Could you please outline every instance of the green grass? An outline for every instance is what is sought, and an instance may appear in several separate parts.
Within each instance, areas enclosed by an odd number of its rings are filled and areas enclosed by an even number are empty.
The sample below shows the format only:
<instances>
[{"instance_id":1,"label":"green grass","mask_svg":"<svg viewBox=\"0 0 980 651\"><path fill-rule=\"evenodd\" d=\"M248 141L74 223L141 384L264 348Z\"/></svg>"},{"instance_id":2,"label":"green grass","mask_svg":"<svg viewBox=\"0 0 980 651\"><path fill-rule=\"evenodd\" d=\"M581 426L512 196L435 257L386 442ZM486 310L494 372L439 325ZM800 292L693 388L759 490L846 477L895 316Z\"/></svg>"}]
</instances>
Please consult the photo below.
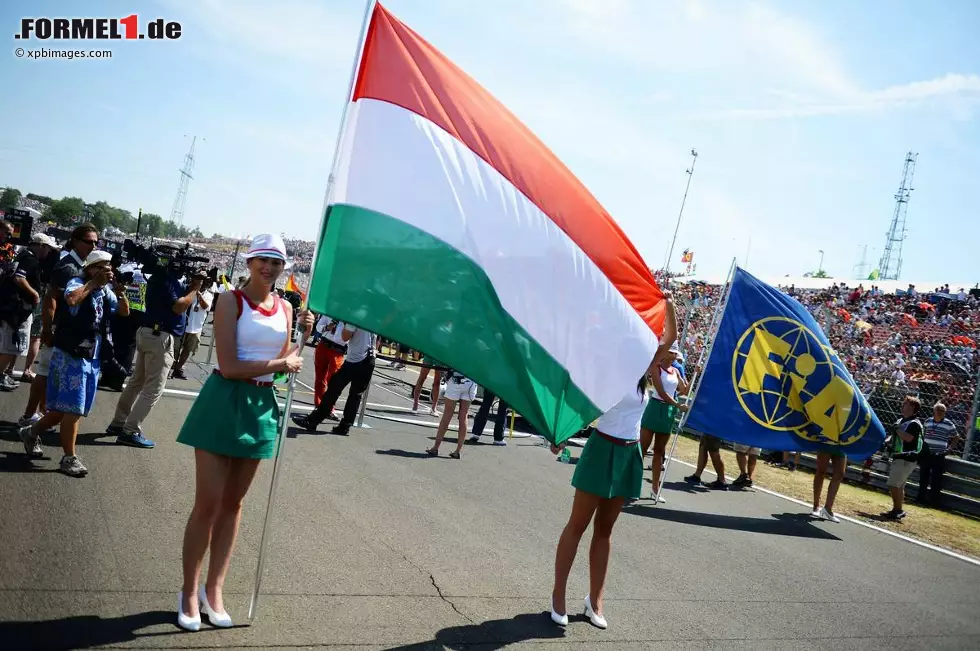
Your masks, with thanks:
<instances>
[{"instance_id":1,"label":"green grass","mask_svg":"<svg viewBox=\"0 0 980 651\"><path fill-rule=\"evenodd\" d=\"M879 527L980 559L980 519L916 505L907 501L904 508L909 515L900 522L878 521L875 516L892 508L891 498L884 492L860 485L848 484L845 479L839 490L835 503L835 513L874 524ZM754 485L811 503L813 495L813 473L808 469L788 470L768 465L760 461L756 468ZM677 443L674 457L690 463L697 463L698 439L681 436ZM721 453L725 464L725 473L730 479L738 475L738 468L734 453L723 449ZM709 460L706 472L714 472ZM826 494L826 479L822 496Z\"/></svg>"}]
</instances>

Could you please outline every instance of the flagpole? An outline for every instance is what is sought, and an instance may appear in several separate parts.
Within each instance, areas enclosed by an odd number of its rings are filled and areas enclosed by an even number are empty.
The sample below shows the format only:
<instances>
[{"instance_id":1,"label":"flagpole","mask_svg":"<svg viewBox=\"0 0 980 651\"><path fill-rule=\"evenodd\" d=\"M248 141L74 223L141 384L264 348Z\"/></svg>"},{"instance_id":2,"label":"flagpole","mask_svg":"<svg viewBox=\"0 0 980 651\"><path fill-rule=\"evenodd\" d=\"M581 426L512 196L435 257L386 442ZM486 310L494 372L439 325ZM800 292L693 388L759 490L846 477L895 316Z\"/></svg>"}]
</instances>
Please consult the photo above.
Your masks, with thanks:
<instances>
[{"instance_id":1,"label":"flagpole","mask_svg":"<svg viewBox=\"0 0 980 651\"><path fill-rule=\"evenodd\" d=\"M698 155L695 149L692 148L691 152L692 158L692 164L690 168L686 170L688 177L684 194L676 223L675 230L667 255L663 269L664 279L669 271L670 263L682 219L684 209Z\"/></svg>"},{"instance_id":2,"label":"flagpole","mask_svg":"<svg viewBox=\"0 0 980 651\"><path fill-rule=\"evenodd\" d=\"M265 560L268 546L272 511L277 491L278 482L281 476L281 466L284 455L284 444L287 437L289 418L295 390L296 374L290 374L284 406L280 417L279 432L260 544L254 583L248 613L249 625L253 622L256 615ZM338 132L333 160L328 178L318 233L318 239L324 228L327 210L335 182L335 175L340 158L349 117L349 110L355 82L358 74L367 33L377 0L367 0L348 85L348 89ZM311 267L310 289L313 285L313 279L316 268L317 248L315 245ZM303 332L297 354L302 355L306 340L306 333Z\"/></svg>"},{"instance_id":3,"label":"flagpole","mask_svg":"<svg viewBox=\"0 0 980 651\"><path fill-rule=\"evenodd\" d=\"M733 258L728 274L728 278L725 288L719 301L715 308L709 328L709 332L713 333L709 345L701 350L698 362L699 371L692 380L691 397L687 404L689 409L684 412L674 434L670 451L664 460L665 465L660 477L659 486L656 487L655 496L659 498L669 467L675 451L677 441L686 424L691 409L697 396L704 373L704 365L710 360L710 356L713 349L732 287L734 275L737 268L737 258ZM657 505L661 502L657 499L653 505Z\"/></svg>"}]
</instances>

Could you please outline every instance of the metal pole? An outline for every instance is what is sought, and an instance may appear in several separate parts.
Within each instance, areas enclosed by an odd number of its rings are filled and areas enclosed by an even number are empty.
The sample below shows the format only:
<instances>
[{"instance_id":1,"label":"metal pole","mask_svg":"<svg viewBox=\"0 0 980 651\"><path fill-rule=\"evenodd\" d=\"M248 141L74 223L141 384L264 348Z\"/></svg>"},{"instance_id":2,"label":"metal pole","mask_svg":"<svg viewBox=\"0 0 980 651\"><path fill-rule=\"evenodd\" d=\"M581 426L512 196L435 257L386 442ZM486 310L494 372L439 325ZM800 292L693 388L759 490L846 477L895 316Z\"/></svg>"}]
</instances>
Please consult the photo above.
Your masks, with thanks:
<instances>
[{"instance_id":1,"label":"metal pole","mask_svg":"<svg viewBox=\"0 0 980 651\"><path fill-rule=\"evenodd\" d=\"M369 382L368 386L365 390L359 407L358 418L356 425L359 428L370 429L371 425L365 425L364 420L365 412L370 390L371 383Z\"/></svg>"},{"instance_id":2,"label":"metal pole","mask_svg":"<svg viewBox=\"0 0 980 651\"><path fill-rule=\"evenodd\" d=\"M663 271L665 278L669 268L671 259L678 234L687 197L691 182L696 161L698 154L693 148L691 152L693 159L690 169L686 170L688 178L674 233L664 266Z\"/></svg>"},{"instance_id":3,"label":"metal pole","mask_svg":"<svg viewBox=\"0 0 980 651\"><path fill-rule=\"evenodd\" d=\"M980 454L975 454L972 449L978 424L977 421L980 414L980 372L979 370L976 379L976 386L971 410L969 418L964 427L967 431L962 458L968 461L973 461L978 458Z\"/></svg>"},{"instance_id":4,"label":"metal pole","mask_svg":"<svg viewBox=\"0 0 980 651\"><path fill-rule=\"evenodd\" d=\"M737 268L737 260L733 259L728 276L728 282L724 292L715 309L709 329L712 334L711 342L706 349L702 348L699 358L698 366L701 370L692 381L692 387L690 399L687 403L689 409L683 413L682 417L673 434L673 439L670 452L664 461L665 465L655 494L659 499L668 469L675 450L677 441L686 424L689 414L697 395L704 372L704 365L709 361L717 336L717 331L720 327L721 320L724 315L724 309L727 304L733 283L734 275ZM657 498L655 505L660 503Z\"/></svg>"},{"instance_id":5,"label":"metal pole","mask_svg":"<svg viewBox=\"0 0 980 651\"><path fill-rule=\"evenodd\" d=\"M820 256L820 261L818 269L818 272L823 270L824 252L823 250L819 250Z\"/></svg>"},{"instance_id":6,"label":"metal pole","mask_svg":"<svg viewBox=\"0 0 980 651\"><path fill-rule=\"evenodd\" d=\"M215 335L214 322L212 318L211 337L206 362L208 365L212 364L212 358L215 346Z\"/></svg>"},{"instance_id":7,"label":"metal pole","mask_svg":"<svg viewBox=\"0 0 980 651\"><path fill-rule=\"evenodd\" d=\"M253 621L257 613L257 608L265 557L268 544L269 529L283 454L283 449L295 387L296 375L292 374L289 381L284 408L282 413L276 458L273 467L269 495L262 532L254 585L248 612L249 624ZM353 61L345 106L342 117L335 148L335 154L328 180L325 195L324 208L321 212L320 232L322 232L326 215L326 210L333 187L336 169L339 159L348 118L348 110L355 80L358 72L368 29L376 4L376 0L367 0L357 47ZM310 288L312 288L312 274L315 274L316 248L314 254ZM306 336L304 336L299 347L300 355L305 346Z\"/></svg>"},{"instance_id":8,"label":"metal pole","mask_svg":"<svg viewBox=\"0 0 980 651\"><path fill-rule=\"evenodd\" d=\"M234 255L231 269L229 273L231 277L231 282L234 282L234 277L235 271L237 267L237 262L240 249L241 241L241 237L236 243L236 247Z\"/></svg>"}]
</instances>

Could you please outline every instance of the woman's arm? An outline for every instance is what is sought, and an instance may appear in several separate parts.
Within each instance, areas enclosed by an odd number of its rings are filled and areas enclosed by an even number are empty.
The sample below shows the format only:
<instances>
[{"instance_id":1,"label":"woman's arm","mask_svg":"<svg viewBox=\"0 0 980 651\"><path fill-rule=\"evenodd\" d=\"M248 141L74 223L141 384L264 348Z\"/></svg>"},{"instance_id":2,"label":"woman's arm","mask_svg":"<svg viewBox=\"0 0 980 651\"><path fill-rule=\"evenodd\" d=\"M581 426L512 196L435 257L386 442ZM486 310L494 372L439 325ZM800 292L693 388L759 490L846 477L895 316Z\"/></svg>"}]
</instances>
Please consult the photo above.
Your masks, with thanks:
<instances>
[{"instance_id":1,"label":"woman's arm","mask_svg":"<svg viewBox=\"0 0 980 651\"><path fill-rule=\"evenodd\" d=\"M237 300L233 292L224 292L217 301L213 326L219 365L223 376L229 379L249 379L279 372L296 372L302 368L302 359L293 352L287 355L281 354L278 359L255 361L246 361L237 359L237 329L238 313ZM284 351L288 347L288 338Z\"/></svg>"},{"instance_id":2,"label":"woman's arm","mask_svg":"<svg viewBox=\"0 0 980 651\"><path fill-rule=\"evenodd\" d=\"M290 349L291 341L290 333L292 333L293 318L292 305L287 301L280 299L282 305L285 311L287 322L286 336L284 344L280 352L280 357L285 357L288 353Z\"/></svg>"},{"instance_id":3,"label":"woman's arm","mask_svg":"<svg viewBox=\"0 0 980 651\"><path fill-rule=\"evenodd\" d=\"M689 383L678 373L678 393L681 395L687 395L689 392L691 387Z\"/></svg>"},{"instance_id":4,"label":"woman's arm","mask_svg":"<svg viewBox=\"0 0 980 651\"><path fill-rule=\"evenodd\" d=\"M685 409L685 407L676 401L673 396L668 396L663 386L661 377L658 369L651 374L651 378L653 385L661 399L664 402L679 409Z\"/></svg>"}]
</instances>

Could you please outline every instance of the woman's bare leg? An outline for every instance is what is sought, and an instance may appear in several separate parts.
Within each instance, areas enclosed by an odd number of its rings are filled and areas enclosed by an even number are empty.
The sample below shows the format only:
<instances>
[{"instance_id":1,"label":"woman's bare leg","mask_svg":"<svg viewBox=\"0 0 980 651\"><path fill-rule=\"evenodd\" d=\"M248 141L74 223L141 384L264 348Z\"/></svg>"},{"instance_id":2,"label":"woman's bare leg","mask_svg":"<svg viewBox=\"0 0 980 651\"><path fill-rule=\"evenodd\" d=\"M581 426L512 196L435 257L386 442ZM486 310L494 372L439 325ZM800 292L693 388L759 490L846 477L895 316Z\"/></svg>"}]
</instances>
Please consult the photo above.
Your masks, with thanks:
<instances>
[{"instance_id":1,"label":"woman's bare leg","mask_svg":"<svg viewBox=\"0 0 980 651\"><path fill-rule=\"evenodd\" d=\"M813 511L817 511L820 507L820 502L824 479L829 459L829 455L817 453L816 465L813 483Z\"/></svg>"},{"instance_id":2,"label":"woman's bare leg","mask_svg":"<svg viewBox=\"0 0 980 651\"><path fill-rule=\"evenodd\" d=\"M656 433L654 437L653 449L654 447L652 467L652 489L654 493L659 494L662 473L662 469L666 451L666 447L670 434Z\"/></svg>"},{"instance_id":3,"label":"woman's bare leg","mask_svg":"<svg viewBox=\"0 0 980 651\"><path fill-rule=\"evenodd\" d=\"M418 410L420 397L422 388L430 370L428 367L420 367L419 377L413 389L413 411Z\"/></svg>"},{"instance_id":4,"label":"woman's bare leg","mask_svg":"<svg viewBox=\"0 0 980 651\"><path fill-rule=\"evenodd\" d=\"M555 580L552 597L552 607L558 614L567 614L566 593L567 581L576 556L578 545L594 514L599 505L601 497L576 489L570 517L560 536L556 549L555 566Z\"/></svg>"},{"instance_id":5,"label":"woman's bare leg","mask_svg":"<svg viewBox=\"0 0 980 651\"><path fill-rule=\"evenodd\" d=\"M456 451L457 454L461 453L467 433L467 420L470 403L469 401L461 400L459 401L458 424L458 437ZM447 408L446 412L452 413L451 409Z\"/></svg>"},{"instance_id":6,"label":"woman's bare leg","mask_svg":"<svg viewBox=\"0 0 980 651\"><path fill-rule=\"evenodd\" d=\"M184 531L182 558L183 572L183 597L182 610L187 616L194 617L200 614L197 595L199 577L204 557L211 542L213 528L221 507L225 488L231 467L231 459L198 449L195 452L195 493L194 504Z\"/></svg>"},{"instance_id":7,"label":"woman's bare leg","mask_svg":"<svg viewBox=\"0 0 980 651\"><path fill-rule=\"evenodd\" d=\"M259 459L236 459L231 458L220 502L220 506L211 531L209 567L205 584L209 606L218 613L224 612L223 595L223 585L227 574L238 533L243 501L259 467Z\"/></svg>"},{"instance_id":8,"label":"woman's bare leg","mask_svg":"<svg viewBox=\"0 0 980 651\"><path fill-rule=\"evenodd\" d=\"M846 457L833 457L832 462L832 478L827 491L827 496L825 504L825 509L832 514L834 513L834 504L837 492L844 478L847 464Z\"/></svg>"},{"instance_id":9,"label":"woman's bare leg","mask_svg":"<svg viewBox=\"0 0 980 651\"><path fill-rule=\"evenodd\" d=\"M446 402L446 408L442 416L437 430L435 444L428 451L437 453L452 419L455 405L455 402L447 399Z\"/></svg>"},{"instance_id":10,"label":"woman's bare leg","mask_svg":"<svg viewBox=\"0 0 980 651\"><path fill-rule=\"evenodd\" d=\"M622 510L625 499L619 497L610 499L601 499L596 512L593 525L593 535L589 553L590 575L590 602L594 612L602 617L603 609L604 589L611 547L611 538L614 525Z\"/></svg>"}]
</instances>

